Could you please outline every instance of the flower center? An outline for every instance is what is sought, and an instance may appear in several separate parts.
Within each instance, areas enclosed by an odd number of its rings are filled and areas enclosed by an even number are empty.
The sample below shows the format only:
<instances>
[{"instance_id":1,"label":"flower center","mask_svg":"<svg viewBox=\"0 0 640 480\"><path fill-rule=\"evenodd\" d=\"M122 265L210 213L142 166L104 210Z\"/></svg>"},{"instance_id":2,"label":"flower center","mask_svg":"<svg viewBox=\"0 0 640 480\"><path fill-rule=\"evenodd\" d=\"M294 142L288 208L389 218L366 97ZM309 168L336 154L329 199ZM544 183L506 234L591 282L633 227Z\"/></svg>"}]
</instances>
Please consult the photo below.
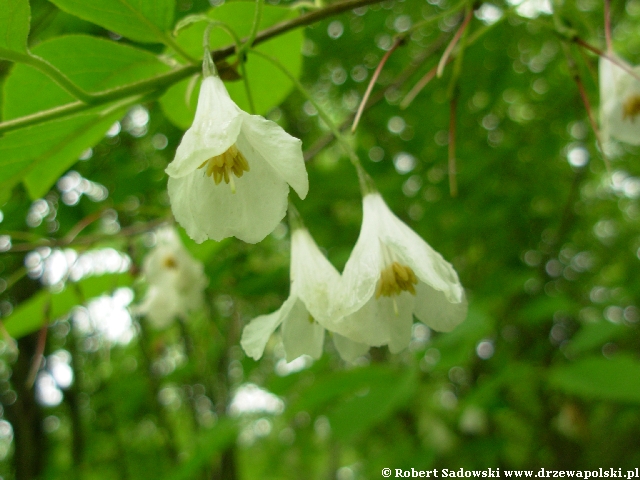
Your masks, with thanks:
<instances>
[{"instance_id":1,"label":"flower center","mask_svg":"<svg viewBox=\"0 0 640 480\"><path fill-rule=\"evenodd\" d=\"M414 287L419 281L412 269L408 266L402 264L396 259L394 254L385 244L381 245L384 261L384 266L381 271L375 294L377 299L381 296L385 296L389 297L399 295L404 291L408 291L413 295L417 294Z\"/></svg>"},{"instance_id":2,"label":"flower center","mask_svg":"<svg viewBox=\"0 0 640 480\"><path fill-rule=\"evenodd\" d=\"M162 263L164 268L170 269L174 269L178 267L176 259L172 256L168 256L164 258Z\"/></svg>"},{"instance_id":3,"label":"flower center","mask_svg":"<svg viewBox=\"0 0 640 480\"><path fill-rule=\"evenodd\" d=\"M636 117L640 114L640 95L632 95L626 99L622 106L623 106L623 120L630 119L632 123L634 122Z\"/></svg>"},{"instance_id":4,"label":"flower center","mask_svg":"<svg viewBox=\"0 0 640 480\"><path fill-rule=\"evenodd\" d=\"M250 167L245 157L237 148L234 144L226 151L220 155L214 156L202 163L198 168L201 169L206 167L205 172L207 176L212 177L216 185L220 184L224 178L225 183L229 184L233 193L235 193L235 184L233 180L233 176L240 178L246 172L250 171Z\"/></svg>"}]
</instances>

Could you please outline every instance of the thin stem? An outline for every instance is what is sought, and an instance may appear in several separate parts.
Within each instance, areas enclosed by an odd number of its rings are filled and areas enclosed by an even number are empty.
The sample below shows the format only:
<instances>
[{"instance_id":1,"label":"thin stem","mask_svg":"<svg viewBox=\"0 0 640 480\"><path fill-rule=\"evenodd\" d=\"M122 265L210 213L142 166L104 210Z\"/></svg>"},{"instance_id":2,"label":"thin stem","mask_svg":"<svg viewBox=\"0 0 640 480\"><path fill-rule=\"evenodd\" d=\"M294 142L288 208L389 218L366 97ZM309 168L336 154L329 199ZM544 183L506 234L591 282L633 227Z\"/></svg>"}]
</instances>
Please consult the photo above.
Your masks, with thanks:
<instances>
[{"instance_id":1,"label":"thin stem","mask_svg":"<svg viewBox=\"0 0 640 480\"><path fill-rule=\"evenodd\" d=\"M607 48L607 53L611 54L613 53L612 42L611 30L610 13L610 0L604 0L604 18L605 40Z\"/></svg>"},{"instance_id":2,"label":"thin stem","mask_svg":"<svg viewBox=\"0 0 640 480\"><path fill-rule=\"evenodd\" d=\"M605 52L577 37L572 40L579 45L601 57L606 58L614 64L621 68L626 72L633 76L635 79L640 80L640 75L622 61L617 58L614 54Z\"/></svg>"},{"instance_id":3,"label":"thin stem","mask_svg":"<svg viewBox=\"0 0 640 480\"><path fill-rule=\"evenodd\" d=\"M430 46L421 52L419 56L404 69L389 85L372 95L366 105L365 110L369 109L384 99L388 91L400 89L413 74L418 70L420 63L435 53L441 47L446 37L442 33ZM304 153L304 157L305 161L309 161L335 139L333 132L328 132L320 138L310 147ZM349 115L338 128L342 132L346 131L353 122L354 115Z\"/></svg>"},{"instance_id":4,"label":"thin stem","mask_svg":"<svg viewBox=\"0 0 640 480\"><path fill-rule=\"evenodd\" d=\"M468 8L467 13L461 25L450 43L445 50L437 68L437 75L439 79L442 76L444 68L450 55L457 44L459 40L465 31L472 17L473 13L473 8Z\"/></svg>"},{"instance_id":5,"label":"thin stem","mask_svg":"<svg viewBox=\"0 0 640 480\"><path fill-rule=\"evenodd\" d=\"M376 68L363 97L356 114L351 130L352 134L355 132L368 99L377 80L383 68L391 54L404 42L404 37L398 37L390 49L386 52Z\"/></svg>"},{"instance_id":6,"label":"thin stem","mask_svg":"<svg viewBox=\"0 0 640 480\"><path fill-rule=\"evenodd\" d=\"M51 313L51 299L49 298L44 307L44 322L38 334L36 348L25 384L27 389L31 389L35 382L37 374L42 366L42 362L46 345L47 334Z\"/></svg>"},{"instance_id":7,"label":"thin stem","mask_svg":"<svg viewBox=\"0 0 640 480\"><path fill-rule=\"evenodd\" d=\"M424 75L412 88L406 95L399 105L400 109L404 110L408 107L415 98L428 84L436 75L437 70L437 66L435 66Z\"/></svg>"},{"instance_id":8,"label":"thin stem","mask_svg":"<svg viewBox=\"0 0 640 480\"><path fill-rule=\"evenodd\" d=\"M433 15L413 25L405 34L409 35L416 30L422 27L429 25L434 22L443 18L461 9L467 2L467 0L462 0L454 6L446 11Z\"/></svg>"},{"instance_id":9,"label":"thin stem","mask_svg":"<svg viewBox=\"0 0 640 480\"><path fill-rule=\"evenodd\" d=\"M61 239L49 239L45 241L32 243L21 243L15 245L5 253L26 252L31 251L39 247L50 247L50 248L81 245L90 245L115 236L112 234L91 234L68 240L66 237ZM171 219L161 218L142 224L137 224L122 229L117 233L118 237L122 237L133 236L150 231L166 223L170 223Z\"/></svg>"},{"instance_id":10,"label":"thin stem","mask_svg":"<svg viewBox=\"0 0 640 480\"><path fill-rule=\"evenodd\" d=\"M582 101L587 112L590 124L596 138L596 141L599 147L608 173L611 174L611 170L610 163L604 149L597 124L593 115L593 111L590 104L587 94L580 76L580 73L572 56L568 45L563 43L563 48L567 62L569 71L572 78L576 84Z\"/></svg>"},{"instance_id":11,"label":"thin stem","mask_svg":"<svg viewBox=\"0 0 640 480\"><path fill-rule=\"evenodd\" d=\"M17 63L22 63L30 66L40 71L48 76L69 93L79 100L85 103L92 103L97 95L89 93L82 89L73 82L63 73L56 67L45 60L33 54L23 54L11 51L11 55L5 55L8 59Z\"/></svg>"},{"instance_id":12,"label":"thin stem","mask_svg":"<svg viewBox=\"0 0 640 480\"><path fill-rule=\"evenodd\" d=\"M201 69L197 63L183 66L161 75L124 86L93 94L89 94L91 98L91 104L78 101L34 114L0 123L0 133L2 133L37 124L70 114L88 110L92 107L137 94L164 91L167 87L196 73ZM263 30L256 35L253 46L297 28L311 24L337 14L370 4L379 3L384 0L347 0L334 3L326 7L300 16L294 19L285 21ZM231 56L236 50L236 45L232 44L211 52L214 62Z\"/></svg>"},{"instance_id":13,"label":"thin stem","mask_svg":"<svg viewBox=\"0 0 640 480\"><path fill-rule=\"evenodd\" d=\"M250 33L246 40L244 42L241 49L238 51L239 61L242 62L242 58L241 58L252 45L255 40L262 17L262 15L264 0L256 0L256 4L254 12L254 17Z\"/></svg>"},{"instance_id":14,"label":"thin stem","mask_svg":"<svg viewBox=\"0 0 640 480\"><path fill-rule=\"evenodd\" d=\"M605 152L603 144L597 124L593 115L593 109L591 108L589 100L585 89L581 79L577 74L573 78L577 86L583 103L587 112L590 123L603 158L604 163L608 173L611 174L611 169L610 162Z\"/></svg>"},{"instance_id":15,"label":"thin stem","mask_svg":"<svg viewBox=\"0 0 640 480\"><path fill-rule=\"evenodd\" d=\"M198 59L192 56L187 52L169 35L162 31L161 39L165 45L173 49L177 53L191 64L197 65L199 63Z\"/></svg>"},{"instance_id":16,"label":"thin stem","mask_svg":"<svg viewBox=\"0 0 640 480\"><path fill-rule=\"evenodd\" d=\"M241 46L241 41L234 31L224 22L212 22L209 26L217 26L227 33L235 44L235 50L237 53L237 58L240 66L242 78L249 104L250 113L255 114L255 106L251 92L245 65L245 53L240 53L245 46Z\"/></svg>"},{"instance_id":17,"label":"thin stem","mask_svg":"<svg viewBox=\"0 0 640 480\"><path fill-rule=\"evenodd\" d=\"M204 52L202 65L203 73L203 77L206 78L212 76L218 77L219 76L214 62L211 55L210 48L210 33L213 27L218 25L221 22L210 22L206 27L203 36L203 46Z\"/></svg>"},{"instance_id":18,"label":"thin stem","mask_svg":"<svg viewBox=\"0 0 640 480\"><path fill-rule=\"evenodd\" d=\"M468 28L464 28L459 44L458 52L454 60L453 70L447 92L448 99L451 99L459 93L456 90L458 85L458 81L462 70L462 63L466 46L466 40L468 32ZM473 12L473 8L469 6L468 19Z\"/></svg>"},{"instance_id":19,"label":"thin stem","mask_svg":"<svg viewBox=\"0 0 640 480\"><path fill-rule=\"evenodd\" d=\"M277 67L291 80L294 85L316 109L320 117L334 135L341 143L348 155L353 165L357 168L360 163L359 157L353 148L345 138L324 110L307 90L303 86L297 78L289 72L287 68L277 59L260 51L252 50L250 53L257 55L266 59L272 63Z\"/></svg>"}]
</instances>

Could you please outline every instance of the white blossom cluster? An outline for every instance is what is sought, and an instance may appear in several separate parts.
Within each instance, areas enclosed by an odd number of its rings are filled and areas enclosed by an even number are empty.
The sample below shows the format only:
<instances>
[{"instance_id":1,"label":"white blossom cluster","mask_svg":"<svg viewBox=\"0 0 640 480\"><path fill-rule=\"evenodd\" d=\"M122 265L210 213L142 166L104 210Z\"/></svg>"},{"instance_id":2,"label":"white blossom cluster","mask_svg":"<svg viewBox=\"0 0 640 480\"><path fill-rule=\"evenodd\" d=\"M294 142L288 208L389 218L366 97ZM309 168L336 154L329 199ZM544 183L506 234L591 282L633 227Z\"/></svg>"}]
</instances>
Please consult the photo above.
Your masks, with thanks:
<instances>
[{"instance_id":1,"label":"white blossom cluster","mask_svg":"<svg viewBox=\"0 0 640 480\"><path fill-rule=\"evenodd\" d=\"M322 354L325 332L329 330L337 350L345 360L351 361L367 352L370 346L388 345L391 352L399 352L409 345L414 315L434 330L449 331L465 319L467 310L465 294L454 268L390 211L380 194L371 189L363 198L363 222L359 238L342 274L326 259L295 213L291 241L290 296L276 312L255 318L244 328L241 344L247 354L257 360L262 356L271 334L280 326L287 361L305 354L317 359ZM203 79L194 121L184 136L173 161L166 169L169 176L168 188L173 212L176 219L196 242L233 236L250 243L259 242L274 229L286 214L289 185L304 199L308 190L308 179L299 139L292 137L274 122L242 111L229 96L220 78L212 74ZM156 260L144 263L148 269Z\"/></svg>"}]
</instances>

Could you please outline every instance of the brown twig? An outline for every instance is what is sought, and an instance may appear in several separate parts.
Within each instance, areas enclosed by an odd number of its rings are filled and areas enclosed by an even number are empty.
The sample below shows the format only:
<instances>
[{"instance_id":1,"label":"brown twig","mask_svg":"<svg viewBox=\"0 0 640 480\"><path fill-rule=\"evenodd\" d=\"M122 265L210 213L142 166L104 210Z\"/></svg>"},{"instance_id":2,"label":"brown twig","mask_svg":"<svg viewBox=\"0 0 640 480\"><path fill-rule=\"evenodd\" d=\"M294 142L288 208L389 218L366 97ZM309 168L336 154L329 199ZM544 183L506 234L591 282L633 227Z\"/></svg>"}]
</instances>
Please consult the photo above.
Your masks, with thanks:
<instances>
[{"instance_id":1,"label":"brown twig","mask_svg":"<svg viewBox=\"0 0 640 480\"><path fill-rule=\"evenodd\" d=\"M350 132L354 133L357 127L372 90L383 68L391 54L404 42L404 37L398 37L395 41L392 46L384 55L375 70L369 83L358 109Z\"/></svg>"},{"instance_id":2,"label":"brown twig","mask_svg":"<svg viewBox=\"0 0 640 480\"><path fill-rule=\"evenodd\" d=\"M612 42L611 30L610 15L610 0L604 0L604 20L605 40L607 48L607 52L610 54L613 53Z\"/></svg>"},{"instance_id":3,"label":"brown twig","mask_svg":"<svg viewBox=\"0 0 640 480\"><path fill-rule=\"evenodd\" d=\"M573 75L573 78L577 86L583 103L587 112L590 123L598 144L608 173L611 174L611 168L610 163L606 155L597 124L593 115L593 112L585 89L581 79L578 75Z\"/></svg>"},{"instance_id":4,"label":"brown twig","mask_svg":"<svg viewBox=\"0 0 640 480\"><path fill-rule=\"evenodd\" d=\"M406 109L416 97L428 84L436 75L437 69L437 65L427 72L412 88L405 96L398 106L403 110ZM452 57L449 58L452 59Z\"/></svg>"},{"instance_id":5,"label":"brown twig","mask_svg":"<svg viewBox=\"0 0 640 480\"><path fill-rule=\"evenodd\" d=\"M607 59L624 70L638 80L640 80L640 75L634 71L634 70L612 54L607 53L588 43L578 37L577 36L574 40L577 44L599 56Z\"/></svg>"},{"instance_id":6,"label":"brown twig","mask_svg":"<svg viewBox=\"0 0 640 480\"><path fill-rule=\"evenodd\" d=\"M37 340L36 348L32 362L25 384L28 390L33 387L38 373L42 364L42 360L44 356L44 352L46 344L47 333L51 315L51 298L46 303L44 309L44 320L43 325L40 329Z\"/></svg>"},{"instance_id":7,"label":"brown twig","mask_svg":"<svg viewBox=\"0 0 640 480\"><path fill-rule=\"evenodd\" d=\"M448 59L452 52L455 47L465 31L473 15L473 9L469 8L467 13L462 23L456 33L447 47L444 52L437 67L436 73L439 79L442 76L445 65L448 63Z\"/></svg>"},{"instance_id":8,"label":"brown twig","mask_svg":"<svg viewBox=\"0 0 640 480\"><path fill-rule=\"evenodd\" d=\"M91 234L69 240L65 237L61 239L47 239L41 242L31 243L23 243L15 245L4 253L8 253L25 252L33 250L39 247L61 247L79 245L89 245L110 238L114 238L114 234ZM137 224L121 229L117 234L118 237L134 236L154 229L163 224L171 222L171 219L161 218L142 224Z\"/></svg>"},{"instance_id":9,"label":"brown twig","mask_svg":"<svg viewBox=\"0 0 640 480\"><path fill-rule=\"evenodd\" d=\"M98 93L92 93L90 103L76 101L47 110L3 122L0 122L0 134L40 123L67 115L89 110L97 106L138 95L164 91L168 86L178 82L200 71L201 65L186 65L149 79ZM252 47L294 29L314 23L328 17L371 4L378 3L384 0L347 0L341 2L337 2L326 7L300 16L294 19L281 22L258 33L253 41ZM236 44L231 44L211 52L214 61L222 60L234 54L236 49Z\"/></svg>"}]
</instances>

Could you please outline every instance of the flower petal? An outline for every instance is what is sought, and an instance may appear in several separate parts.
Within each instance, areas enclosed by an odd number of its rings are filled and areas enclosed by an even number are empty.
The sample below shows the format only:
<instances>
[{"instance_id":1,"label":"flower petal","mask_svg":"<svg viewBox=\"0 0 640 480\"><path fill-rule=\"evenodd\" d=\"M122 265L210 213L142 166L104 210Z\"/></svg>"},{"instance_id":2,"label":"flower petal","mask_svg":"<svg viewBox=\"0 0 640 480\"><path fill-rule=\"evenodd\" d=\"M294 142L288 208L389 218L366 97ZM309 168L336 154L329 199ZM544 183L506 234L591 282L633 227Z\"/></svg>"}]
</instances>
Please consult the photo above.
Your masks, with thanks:
<instances>
[{"instance_id":1,"label":"flower petal","mask_svg":"<svg viewBox=\"0 0 640 480\"><path fill-rule=\"evenodd\" d=\"M311 318L302 301L298 298L293 307L283 316L282 335L285 352L286 361L289 362L302 355L308 355L315 359L319 358L322 354L325 329ZM293 294L290 298L296 298Z\"/></svg>"},{"instance_id":2,"label":"flower petal","mask_svg":"<svg viewBox=\"0 0 640 480\"><path fill-rule=\"evenodd\" d=\"M378 301L380 314L384 316L389 323L389 341L388 346L391 353L398 353L408 347L411 340L414 304L415 300L414 295L408 292L402 292L400 295L391 297L381 297Z\"/></svg>"},{"instance_id":3,"label":"flower petal","mask_svg":"<svg viewBox=\"0 0 640 480\"><path fill-rule=\"evenodd\" d=\"M601 57L599 61L600 107L600 120L603 139L606 143L610 136L632 145L640 145L640 81L622 68L609 60ZM640 73L640 68L635 67L633 72ZM617 59L622 63L627 64L623 60Z\"/></svg>"},{"instance_id":4,"label":"flower petal","mask_svg":"<svg viewBox=\"0 0 640 480\"><path fill-rule=\"evenodd\" d=\"M305 228L295 228L291 237L291 272L292 290L304 303L310 314L322 325L326 327L325 323L328 322L333 313L331 308L334 302L332 296L333 289L340 280L340 274L323 254L309 233Z\"/></svg>"},{"instance_id":5,"label":"flower petal","mask_svg":"<svg viewBox=\"0 0 640 480\"><path fill-rule=\"evenodd\" d=\"M394 313L392 303L390 310L385 308L386 304L381 299L377 299L372 295L364 305L348 316L336 318L331 324L331 330L335 333L342 335L353 341L365 344L371 346L380 346L388 344L390 339L390 324L388 316L389 312Z\"/></svg>"},{"instance_id":6,"label":"flower petal","mask_svg":"<svg viewBox=\"0 0 640 480\"><path fill-rule=\"evenodd\" d=\"M353 362L357 358L366 354L370 347L366 344L355 342L339 334L335 333L333 335L333 342L342 359L348 362Z\"/></svg>"},{"instance_id":7,"label":"flower petal","mask_svg":"<svg viewBox=\"0 0 640 480\"><path fill-rule=\"evenodd\" d=\"M258 155L272 167L297 193L302 200L306 197L308 190L308 177L302 153L301 140L291 136L275 123L257 115L250 115L243 112L243 122L241 134L251 146L254 151L251 155ZM242 150L245 155L249 158L246 152Z\"/></svg>"},{"instance_id":8,"label":"flower petal","mask_svg":"<svg viewBox=\"0 0 640 480\"><path fill-rule=\"evenodd\" d=\"M247 157L252 169L240 178L234 178L237 193L232 193L231 187L223 182L217 185L199 169L187 176L179 178L169 178L168 189L173 213L177 221L182 225L193 240L200 243L208 238L219 241L227 237L234 236L248 243L256 243L260 241L273 230L286 214L288 186L272 168L264 162L252 160ZM243 144L238 138L238 149L242 148Z\"/></svg>"},{"instance_id":9,"label":"flower petal","mask_svg":"<svg viewBox=\"0 0 640 480\"><path fill-rule=\"evenodd\" d=\"M341 316L347 316L362 308L374 295L375 290L383 265L382 252L378 235L378 229L375 224L376 219L370 216L364 215L359 236L352 252L346 264L340 281L337 285L334 293L336 301L336 315Z\"/></svg>"},{"instance_id":10,"label":"flower petal","mask_svg":"<svg viewBox=\"0 0 640 480\"><path fill-rule=\"evenodd\" d=\"M450 302L459 302L463 295L463 290L456 273L451 264L430 246L414 231L398 218L389 208L379 194L369 194L364 199L364 214L378 219L376 225L378 229L378 234L383 243L389 247L398 257L402 263L412 268L418 278L435 289L444 293Z\"/></svg>"},{"instance_id":11,"label":"flower petal","mask_svg":"<svg viewBox=\"0 0 640 480\"><path fill-rule=\"evenodd\" d=\"M453 330L459 324L464 321L467 315L468 306L466 298L463 293L459 302L450 302L444 293L434 289L421 281L416 287L416 297L414 315L422 322L434 330L446 332Z\"/></svg>"},{"instance_id":12,"label":"flower petal","mask_svg":"<svg viewBox=\"0 0 640 480\"><path fill-rule=\"evenodd\" d=\"M243 113L231 99L221 79L217 77L209 76L202 81L195 117L192 125L187 131L177 149L175 157L166 170L167 174L172 177L179 178L189 174L195 170L205 161L214 156L224 153L229 147L235 143L242 125Z\"/></svg>"},{"instance_id":13,"label":"flower petal","mask_svg":"<svg viewBox=\"0 0 640 480\"><path fill-rule=\"evenodd\" d=\"M267 315L262 315L255 318L247 325L243 329L241 340L241 345L246 354L256 360L261 358L267 343L271 335L282 322L284 318L288 315L298 300L295 296L289 296L288 298L277 311Z\"/></svg>"}]
</instances>

